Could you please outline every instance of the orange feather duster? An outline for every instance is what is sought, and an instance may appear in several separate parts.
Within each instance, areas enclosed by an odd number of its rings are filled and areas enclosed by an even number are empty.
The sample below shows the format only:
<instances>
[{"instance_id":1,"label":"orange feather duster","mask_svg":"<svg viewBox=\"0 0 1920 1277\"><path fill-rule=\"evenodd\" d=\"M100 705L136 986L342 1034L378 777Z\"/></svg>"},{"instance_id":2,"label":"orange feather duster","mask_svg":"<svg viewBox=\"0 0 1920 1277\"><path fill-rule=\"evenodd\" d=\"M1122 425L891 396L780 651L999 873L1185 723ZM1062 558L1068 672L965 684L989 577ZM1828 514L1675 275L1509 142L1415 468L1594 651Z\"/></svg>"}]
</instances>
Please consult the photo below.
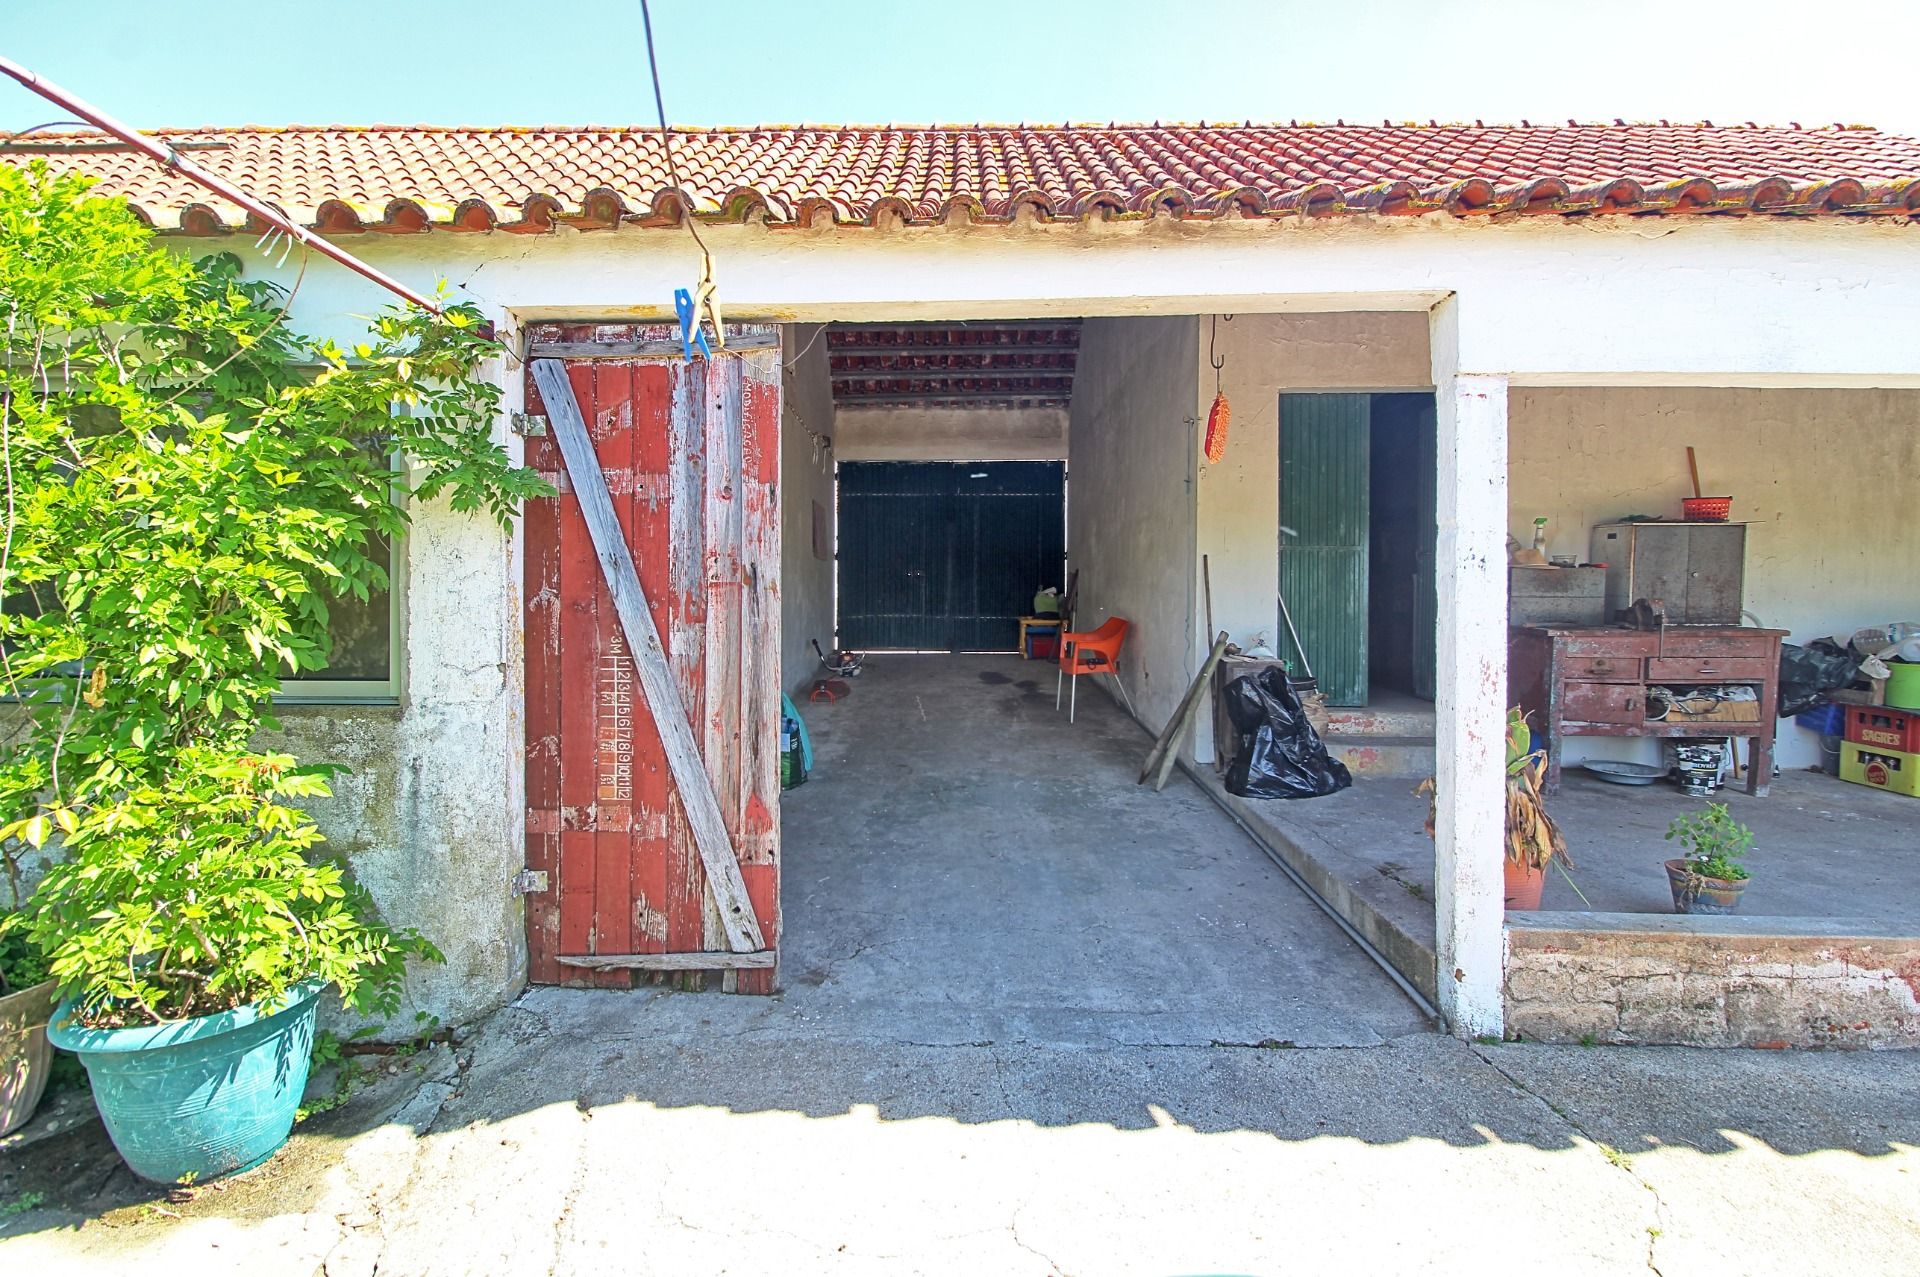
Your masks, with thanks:
<instances>
[{"instance_id":1,"label":"orange feather duster","mask_svg":"<svg viewBox=\"0 0 1920 1277\"><path fill-rule=\"evenodd\" d=\"M1217 392L1207 419L1204 448L1208 463L1217 463L1223 458L1231 416L1230 404L1223 392Z\"/></svg>"}]
</instances>

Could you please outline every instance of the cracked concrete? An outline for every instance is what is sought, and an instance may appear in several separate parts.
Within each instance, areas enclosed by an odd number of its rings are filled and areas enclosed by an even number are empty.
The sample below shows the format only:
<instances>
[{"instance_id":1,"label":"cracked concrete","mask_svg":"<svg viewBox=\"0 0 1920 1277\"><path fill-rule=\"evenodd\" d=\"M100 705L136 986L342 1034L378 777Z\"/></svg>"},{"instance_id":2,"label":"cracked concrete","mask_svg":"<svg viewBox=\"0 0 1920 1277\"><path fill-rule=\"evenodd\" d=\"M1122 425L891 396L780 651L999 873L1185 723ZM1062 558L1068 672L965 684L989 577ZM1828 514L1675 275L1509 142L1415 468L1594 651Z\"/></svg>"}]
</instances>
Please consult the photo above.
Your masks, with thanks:
<instances>
[{"instance_id":1,"label":"cracked concrete","mask_svg":"<svg viewBox=\"0 0 1920 1277\"><path fill-rule=\"evenodd\" d=\"M153 1214L135 1198L105 1211L57 1184L67 1165L41 1165L48 1202L0 1221L0 1263L7 1271L257 1273L495 1275L799 1273L1048 1275L1300 1271L1658 1273L1901 1273L1920 1244L1920 1057L1469 1044L1422 1033L1340 1050L1004 1042L913 1045L870 1030L777 1031L716 1014L754 999L540 990L497 1016L435 1071L317 1122L266 1168Z\"/></svg>"},{"instance_id":2,"label":"cracked concrete","mask_svg":"<svg viewBox=\"0 0 1920 1277\"><path fill-rule=\"evenodd\" d=\"M822 731L822 771L788 805L787 989L771 999L665 991L532 990L458 1043L396 1066L344 1108L314 1120L263 1168L177 1202L121 1172L97 1125L43 1141L0 1163L0 1272L459 1277L782 1274L1074 1277L1264 1272L1792 1274L1905 1274L1920 1243L1920 1055L1469 1045L1422 1030L1421 1016L1182 779L1158 797L1130 785L1142 740L1089 695L1071 735L1045 738L1064 762L1038 780L1012 755L981 753L998 777L964 775L931 735L908 743L943 773L928 801L973 813L962 836L877 780L884 761L853 737ZM956 749L989 751L999 687L945 714ZM1074 802L1120 773L1109 807ZM931 733L947 704L923 682Z\"/></svg>"}]
</instances>

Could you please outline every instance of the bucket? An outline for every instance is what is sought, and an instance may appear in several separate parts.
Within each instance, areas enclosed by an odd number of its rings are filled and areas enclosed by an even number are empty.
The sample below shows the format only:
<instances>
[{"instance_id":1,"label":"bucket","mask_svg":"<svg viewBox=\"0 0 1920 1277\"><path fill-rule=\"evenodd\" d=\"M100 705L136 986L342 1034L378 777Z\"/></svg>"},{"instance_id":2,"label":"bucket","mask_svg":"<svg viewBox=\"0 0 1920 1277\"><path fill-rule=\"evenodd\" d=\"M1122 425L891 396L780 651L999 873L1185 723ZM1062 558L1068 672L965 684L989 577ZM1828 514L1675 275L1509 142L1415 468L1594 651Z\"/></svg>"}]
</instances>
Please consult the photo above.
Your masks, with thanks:
<instances>
[{"instance_id":1,"label":"bucket","mask_svg":"<svg viewBox=\"0 0 1920 1277\"><path fill-rule=\"evenodd\" d=\"M1920 664L1889 662L1890 673L1885 689L1885 703L1892 707L1920 711Z\"/></svg>"}]
</instances>

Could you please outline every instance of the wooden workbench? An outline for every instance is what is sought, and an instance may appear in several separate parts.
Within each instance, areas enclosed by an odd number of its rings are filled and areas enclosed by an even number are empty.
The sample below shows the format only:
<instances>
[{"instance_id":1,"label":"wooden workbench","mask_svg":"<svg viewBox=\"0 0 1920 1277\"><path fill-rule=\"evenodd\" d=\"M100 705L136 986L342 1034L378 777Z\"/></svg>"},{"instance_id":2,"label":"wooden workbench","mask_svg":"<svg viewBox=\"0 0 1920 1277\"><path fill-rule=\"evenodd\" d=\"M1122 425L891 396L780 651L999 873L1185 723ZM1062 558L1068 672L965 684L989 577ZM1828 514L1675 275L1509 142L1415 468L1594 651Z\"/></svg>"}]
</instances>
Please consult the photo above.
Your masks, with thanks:
<instances>
[{"instance_id":1,"label":"wooden workbench","mask_svg":"<svg viewBox=\"0 0 1920 1277\"><path fill-rule=\"evenodd\" d=\"M1641 737L1685 739L1743 737L1752 741L1747 790L1752 795L1766 795L1772 775L1777 716L1780 645L1786 631L1740 627L1687 625L1644 631L1615 627L1526 626L1510 629L1509 698L1525 710L1536 733L1546 734L1549 764L1545 788L1558 789L1563 744L1569 736ZM1742 685L1756 689L1759 713L1755 721L1661 720L1649 718L1649 686Z\"/></svg>"}]
</instances>

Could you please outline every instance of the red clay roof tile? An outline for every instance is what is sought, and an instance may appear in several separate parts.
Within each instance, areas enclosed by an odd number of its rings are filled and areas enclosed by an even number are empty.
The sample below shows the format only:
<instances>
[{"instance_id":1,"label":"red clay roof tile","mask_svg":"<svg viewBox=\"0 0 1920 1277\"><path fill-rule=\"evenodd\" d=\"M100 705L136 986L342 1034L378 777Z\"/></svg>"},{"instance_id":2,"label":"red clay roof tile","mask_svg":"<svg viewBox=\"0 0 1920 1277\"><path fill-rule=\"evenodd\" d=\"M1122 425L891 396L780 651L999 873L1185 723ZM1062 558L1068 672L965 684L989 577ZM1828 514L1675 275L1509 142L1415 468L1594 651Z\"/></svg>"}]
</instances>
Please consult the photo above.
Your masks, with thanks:
<instances>
[{"instance_id":1,"label":"red clay roof tile","mask_svg":"<svg viewBox=\"0 0 1920 1277\"><path fill-rule=\"evenodd\" d=\"M643 128L256 127L155 131L189 147L191 158L309 224L330 230L545 229L556 221L585 226L671 224L686 203L704 220L742 220L761 214L773 226L807 225L823 215L841 223L939 223L960 212L975 221L1010 222L1025 204L1047 221L1165 214L1186 218L1423 214L1761 213L1914 216L1920 209L1920 140L1854 127L1573 124L1528 126L1340 124L1186 126L782 126L675 131L674 153L685 197L673 189L657 132ZM205 234L242 226L242 213L134 152L99 149L99 134L0 135L0 160L18 164L34 157L99 176L105 193L124 195L156 228Z\"/></svg>"}]
</instances>

